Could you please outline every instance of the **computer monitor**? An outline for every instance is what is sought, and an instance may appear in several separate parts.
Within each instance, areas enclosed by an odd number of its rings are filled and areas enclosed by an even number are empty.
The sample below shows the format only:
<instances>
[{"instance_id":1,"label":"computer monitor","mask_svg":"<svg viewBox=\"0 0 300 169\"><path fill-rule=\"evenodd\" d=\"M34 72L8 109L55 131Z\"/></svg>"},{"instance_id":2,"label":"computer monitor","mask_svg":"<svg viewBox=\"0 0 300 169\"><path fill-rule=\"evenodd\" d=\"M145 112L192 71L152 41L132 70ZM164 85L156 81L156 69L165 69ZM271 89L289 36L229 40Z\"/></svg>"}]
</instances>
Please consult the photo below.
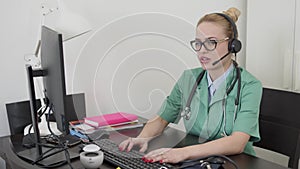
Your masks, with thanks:
<instances>
[{"instance_id":1,"label":"computer monitor","mask_svg":"<svg viewBox=\"0 0 300 169\"><path fill-rule=\"evenodd\" d=\"M62 34L59 33L45 26L42 26L41 39L41 66L44 72L43 80L44 88L44 92L45 96L48 101L55 118L57 125L58 130L64 133L68 132L68 120L66 106L66 87L65 80L64 59L62 39Z\"/></svg>"},{"instance_id":2,"label":"computer monitor","mask_svg":"<svg viewBox=\"0 0 300 169\"><path fill-rule=\"evenodd\" d=\"M34 82L34 77L42 77L43 79L45 99L49 108L52 110L57 125L57 129L63 133L58 142L68 140L66 143L75 139L68 137L69 129L69 121L78 120L77 115L82 119L85 115L85 101L83 93L67 95L66 92L65 73L64 66L62 34L59 33L45 26L42 26L41 39L41 70L32 70L32 66L28 65L26 66L29 88L31 114L32 120L32 124L34 131L34 141L36 150L29 149L18 153L19 156L31 161L32 162L42 158L43 160L39 162L46 166L57 163L60 161L64 160L64 152L61 151L61 144L58 148L58 153L52 154L51 157L49 155L43 156L45 152L48 152L49 147L42 145L38 123L38 116L36 108L36 102ZM74 153L70 153L69 157L72 158L78 157L78 152Z\"/></svg>"}]
</instances>

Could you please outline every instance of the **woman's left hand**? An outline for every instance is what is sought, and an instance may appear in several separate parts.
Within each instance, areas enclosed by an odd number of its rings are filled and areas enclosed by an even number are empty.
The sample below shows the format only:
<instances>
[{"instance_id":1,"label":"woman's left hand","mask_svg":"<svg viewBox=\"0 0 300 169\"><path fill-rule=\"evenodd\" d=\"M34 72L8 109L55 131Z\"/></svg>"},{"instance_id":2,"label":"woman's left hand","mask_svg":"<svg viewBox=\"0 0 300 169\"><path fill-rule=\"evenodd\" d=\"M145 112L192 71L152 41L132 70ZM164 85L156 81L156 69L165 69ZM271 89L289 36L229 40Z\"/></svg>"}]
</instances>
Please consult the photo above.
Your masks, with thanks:
<instances>
[{"instance_id":1,"label":"woman's left hand","mask_svg":"<svg viewBox=\"0 0 300 169\"><path fill-rule=\"evenodd\" d=\"M181 161L186 160L187 156L186 155L187 153L183 151L185 150L182 148L161 148L150 152L143 157L143 160L146 162L152 162L169 163L177 163Z\"/></svg>"}]
</instances>

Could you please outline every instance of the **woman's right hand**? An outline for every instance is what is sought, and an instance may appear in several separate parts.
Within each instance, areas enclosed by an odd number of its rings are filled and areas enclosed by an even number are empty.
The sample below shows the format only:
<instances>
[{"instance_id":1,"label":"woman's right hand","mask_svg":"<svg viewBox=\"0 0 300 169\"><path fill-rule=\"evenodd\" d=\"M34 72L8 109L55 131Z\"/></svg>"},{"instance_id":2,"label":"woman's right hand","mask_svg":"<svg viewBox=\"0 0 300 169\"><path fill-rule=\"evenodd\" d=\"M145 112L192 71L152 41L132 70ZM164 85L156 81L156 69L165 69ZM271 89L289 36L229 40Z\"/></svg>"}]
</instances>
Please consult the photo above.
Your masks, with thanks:
<instances>
[{"instance_id":1,"label":"woman's right hand","mask_svg":"<svg viewBox=\"0 0 300 169\"><path fill-rule=\"evenodd\" d=\"M148 148L148 142L157 136L160 135L165 128L168 124L169 123L157 115L156 117L148 121L139 135L135 138L130 137L124 141L119 144L119 150L122 151L129 151L135 146L141 147L140 148L139 152L145 152Z\"/></svg>"},{"instance_id":2,"label":"woman's right hand","mask_svg":"<svg viewBox=\"0 0 300 169\"><path fill-rule=\"evenodd\" d=\"M131 150L135 145L136 147L136 145L140 147L140 152L144 152L146 151L148 147L148 143L150 139L146 138L135 138L129 137L129 138L125 140L119 144L119 150L122 151L127 151L127 152Z\"/></svg>"}]
</instances>

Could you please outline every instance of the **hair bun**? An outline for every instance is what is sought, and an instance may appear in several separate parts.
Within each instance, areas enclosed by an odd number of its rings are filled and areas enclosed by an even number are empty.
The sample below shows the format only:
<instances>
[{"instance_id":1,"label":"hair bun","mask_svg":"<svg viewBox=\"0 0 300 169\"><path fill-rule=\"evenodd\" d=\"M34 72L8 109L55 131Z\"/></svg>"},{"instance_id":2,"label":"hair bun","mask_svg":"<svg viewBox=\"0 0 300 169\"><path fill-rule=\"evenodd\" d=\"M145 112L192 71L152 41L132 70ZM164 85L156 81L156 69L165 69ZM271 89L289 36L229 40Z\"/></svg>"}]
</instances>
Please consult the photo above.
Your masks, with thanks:
<instances>
[{"instance_id":1,"label":"hair bun","mask_svg":"<svg viewBox=\"0 0 300 169\"><path fill-rule=\"evenodd\" d=\"M227 15L235 22L237 21L239 16L240 16L241 13L240 10L236 9L238 8L232 7L230 8L226 11L222 12Z\"/></svg>"}]
</instances>

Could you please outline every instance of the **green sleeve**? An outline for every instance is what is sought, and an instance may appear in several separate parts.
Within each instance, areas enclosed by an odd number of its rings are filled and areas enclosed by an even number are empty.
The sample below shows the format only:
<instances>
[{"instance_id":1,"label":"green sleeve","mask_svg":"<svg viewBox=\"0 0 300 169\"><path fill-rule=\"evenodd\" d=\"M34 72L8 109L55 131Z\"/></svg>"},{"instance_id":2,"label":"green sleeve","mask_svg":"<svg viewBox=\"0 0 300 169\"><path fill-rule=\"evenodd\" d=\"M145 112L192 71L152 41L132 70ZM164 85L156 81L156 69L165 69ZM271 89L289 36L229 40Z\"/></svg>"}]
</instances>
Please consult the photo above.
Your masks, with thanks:
<instances>
[{"instance_id":1,"label":"green sleeve","mask_svg":"<svg viewBox=\"0 0 300 169\"><path fill-rule=\"evenodd\" d=\"M181 89L183 78L184 78L184 74L183 73L173 88L170 94L164 101L158 113L159 116L168 122L172 123L176 123L178 122L180 118L180 114L182 110L182 99L183 95L182 94L182 87Z\"/></svg>"},{"instance_id":2,"label":"green sleeve","mask_svg":"<svg viewBox=\"0 0 300 169\"><path fill-rule=\"evenodd\" d=\"M262 94L262 86L259 80L253 80L251 81L246 83L243 87L241 91L241 97L240 104L241 106L236 118L234 127L232 132L236 131L240 131L246 133L250 135L250 140L248 141L255 142L260 140L259 130L259 126L258 122L260 105Z\"/></svg>"}]
</instances>

